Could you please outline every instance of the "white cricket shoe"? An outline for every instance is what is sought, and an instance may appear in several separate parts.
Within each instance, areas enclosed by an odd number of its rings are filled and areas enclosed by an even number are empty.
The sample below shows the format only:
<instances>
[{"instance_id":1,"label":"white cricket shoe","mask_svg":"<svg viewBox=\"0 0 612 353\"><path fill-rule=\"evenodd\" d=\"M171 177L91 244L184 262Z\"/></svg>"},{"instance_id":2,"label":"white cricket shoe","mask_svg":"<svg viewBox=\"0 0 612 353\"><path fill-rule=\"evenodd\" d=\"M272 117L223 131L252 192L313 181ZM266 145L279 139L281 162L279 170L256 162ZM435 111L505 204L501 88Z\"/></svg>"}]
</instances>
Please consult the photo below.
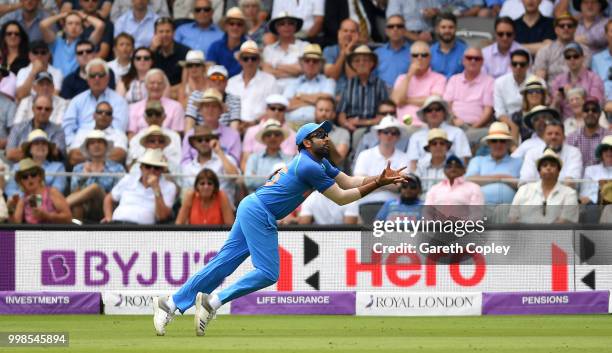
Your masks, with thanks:
<instances>
[{"instance_id":1,"label":"white cricket shoe","mask_svg":"<svg viewBox=\"0 0 612 353\"><path fill-rule=\"evenodd\" d=\"M197 336L204 336L207 327L209 322L213 319L217 311L213 309L209 302L209 294L199 292L196 297L196 309L194 319L195 328Z\"/></svg>"},{"instance_id":2,"label":"white cricket shoe","mask_svg":"<svg viewBox=\"0 0 612 353\"><path fill-rule=\"evenodd\" d=\"M156 333L159 336L164 336L166 327L173 319L175 315L170 309L167 303L168 297L153 297L154 316L153 320Z\"/></svg>"}]
</instances>

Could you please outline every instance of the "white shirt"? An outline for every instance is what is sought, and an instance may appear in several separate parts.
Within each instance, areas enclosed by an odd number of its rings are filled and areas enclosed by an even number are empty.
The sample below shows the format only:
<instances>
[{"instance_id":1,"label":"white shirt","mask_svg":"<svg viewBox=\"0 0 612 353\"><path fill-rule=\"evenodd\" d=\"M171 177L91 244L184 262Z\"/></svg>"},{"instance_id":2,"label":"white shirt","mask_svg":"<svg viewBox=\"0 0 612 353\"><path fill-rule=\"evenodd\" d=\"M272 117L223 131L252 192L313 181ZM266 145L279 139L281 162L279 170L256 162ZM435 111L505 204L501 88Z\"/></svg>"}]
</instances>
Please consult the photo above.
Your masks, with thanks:
<instances>
[{"instance_id":1,"label":"white shirt","mask_svg":"<svg viewBox=\"0 0 612 353\"><path fill-rule=\"evenodd\" d=\"M332 201L320 193L315 190L302 204L299 212L299 216L312 216L313 220L313 224L320 225L340 224L344 224L344 218L346 211L348 205L341 206Z\"/></svg>"},{"instance_id":2,"label":"white shirt","mask_svg":"<svg viewBox=\"0 0 612 353\"><path fill-rule=\"evenodd\" d=\"M129 61L127 65L123 66L119 64L118 59L115 59L107 63L109 67L113 71L116 80L120 80L129 70L131 66L130 62Z\"/></svg>"},{"instance_id":3,"label":"white shirt","mask_svg":"<svg viewBox=\"0 0 612 353\"><path fill-rule=\"evenodd\" d=\"M122 149L127 152L128 150L128 140L126 134L123 132L113 128L114 127L110 126L103 131L106 139L113 142L113 148L118 148ZM87 136L91 130L80 129L77 133L72 143L67 150L79 149L81 147Z\"/></svg>"},{"instance_id":4,"label":"white shirt","mask_svg":"<svg viewBox=\"0 0 612 353\"><path fill-rule=\"evenodd\" d=\"M496 79L494 85L494 107L496 119L503 115L510 117L511 114L521 109L522 105L523 97L520 93L520 84L517 83L512 72L510 72Z\"/></svg>"},{"instance_id":5,"label":"white shirt","mask_svg":"<svg viewBox=\"0 0 612 353\"><path fill-rule=\"evenodd\" d=\"M60 91L63 79L63 75L60 70L56 68L49 64L46 71L52 76L53 80L54 87L56 91ZM29 65L19 70L17 74L16 82L16 86L19 87L23 85L32 70L32 64L30 63ZM36 94L33 92L32 90L32 94Z\"/></svg>"},{"instance_id":6,"label":"white shirt","mask_svg":"<svg viewBox=\"0 0 612 353\"><path fill-rule=\"evenodd\" d=\"M17 108L14 120L13 125L26 121L33 119L34 114L32 108L33 96L31 95L21 100ZM69 101L53 94L52 98L53 110L50 117L50 121L56 124L61 125L65 111L68 105Z\"/></svg>"},{"instance_id":7,"label":"white shirt","mask_svg":"<svg viewBox=\"0 0 612 353\"><path fill-rule=\"evenodd\" d=\"M221 178L220 176L227 174L223 166L223 162L214 151L211 154L211 159L204 164L200 164L197 159L197 156L193 159L187 162L184 162L181 167L181 174L191 175L183 177L181 184L184 189L192 188L194 187L195 177L202 169L207 168L212 170L219 178L220 189L225 192L232 205L235 199L235 194L236 184L234 179ZM226 156L234 166L237 166L237 162L231 154L226 153Z\"/></svg>"},{"instance_id":8,"label":"white shirt","mask_svg":"<svg viewBox=\"0 0 612 353\"><path fill-rule=\"evenodd\" d=\"M279 65L291 65L299 63L299 57L302 55L304 48L309 43L296 38L294 43L289 45L286 51L281 47L278 41L265 47L262 55L263 61L275 67ZM277 79L277 83L280 87L281 91L285 89L298 76Z\"/></svg>"},{"instance_id":9,"label":"white shirt","mask_svg":"<svg viewBox=\"0 0 612 353\"><path fill-rule=\"evenodd\" d=\"M155 197L153 189L149 187L145 188L140 181L140 175L134 175L128 174L122 178L112 190L111 193L113 201L118 202L118 206L113 213L112 220L133 222L140 224L155 224ZM159 181L162 197L165 205L170 208L173 206L177 191L175 184L161 177Z\"/></svg>"},{"instance_id":10,"label":"white shirt","mask_svg":"<svg viewBox=\"0 0 612 353\"><path fill-rule=\"evenodd\" d=\"M178 166L180 165L182 154L180 135L176 132L167 128L161 127L162 132L166 135L170 137L170 143L164 150L164 155L168 160L170 171L178 171ZM128 166L144 154L145 148L140 144L140 140L146 133L146 129L144 129L135 134L130 140L127 159L126 163Z\"/></svg>"},{"instance_id":11,"label":"white shirt","mask_svg":"<svg viewBox=\"0 0 612 353\"><path fill-rule=\"evenodd\" d=\"M314 20L316 16L324 16L324 6L325 0L285 0L281 1L275 1L274 0L271 19L277 18L281 12L285 11L294 16L301 18L304 22L300 32L307 33L314 24Z\"/></svg>"},{"instance_id":12,"label":"white shirt","mask_svg":"<svg viewBox=\"0 0 612 353\"><path fill-rule=\"evenodd\" d=\"M580 192L580 196L585 196L589 198L593 203L597 203L598 199L599 191L599 180L605 180L612 179L612 167L606 167L601 163L596 165L592 165L585 168L584 179L592 180L592 182L585 182L581 183Z\"/></svg>"},{"instance_id":13,"label":"white shirt","mask_svg":"<svg viewBox=\"0 0 612 353\"><path fill-rule=\"evenodd\" d=\"M472 156L469 142L465 133L462 129L451 125L445 122L444 122L438 127L447 132L448 138L452 143L450 150L450 153L455 155L461 158L470 157ZM420 159L428 153L423 149L427 144L427 135L430 129L426 126L413 134L410 138L407 154L410 161Z\"/></svg>"},{"instance_id":14,"label":"white shirt","mask_svg":"<svg viewBox=\"0 0 612 353\"><path fill-rule=\"evenodd\" d=\"M228 81L227 92L241 97L241 120L249 122L258 120L264 113L266 109L266 105L265 100L269 95L282 92L278 85L274 76L268 73L258 70L246 87L243 77L243 72L232 77Z\"/></svg>"},{"instance_id":15,"label":"white shirt","mask_svg":"<svg viewBox=\"0 0 612 353\"><path fill-rule=\"evenodd\" d=\"M524 159L525 155L531 150L536 150L543 151L546 146L546 144L537 134L533 133L531 137L520 144L517 148L511 155L512 157L517 158Z\"/></svg>"},{"instance_id":16,"label":"white shirt","mask_svg":"<svg viewBox=\"0 0 612 353\"><path fill-rule=\"evenodd\" d=\"M580 179L582 176L583 164L582 159L582 155L579 149L573 146L564 143L562 149L559 155L563 163L558 180L563 180L567 178ZM520 172L520 180L523 182L528 182L541 179L538 172L536 162L544 154L544 149L531 149L525 156Z\"/></svg>"},{"instance_id":17,"label":"white shirt","mask_svg":"<svg viewBox=\"0 0 612 353\"><path fill-rule=\"evenodd\" d=\"M440 181L447 178L445 177L443 163L440 167L436 168L432 167L431 162L431 153L427 153L417 161L417 167L415 173L418 177L422 178L422 194L426 194L432 186L436 184Z\"/></svg>"},{"instance_id":18,"label":"white shirt","mask_svg":"<svg viewBox=\"0 0 612 353\"><path fill-rule=\"evenodd\" d=\"M544 197L540 180L526 184L520 187L515 195L507 218L511 221L517 221L521 223L551 223L560 218L573 222L577 222L579 217L576 191L570 187L557 183L546 199ZM546 201L546 206L543 205Z\"/></svg>"},{"instance_id":19,"label":"white shirt","mask_svg":"<svg viewBox=\"0 0 612 353\"><path fill-rule=\"evenodd\" d=\"M500 12L498 16L501 17L507 16L515 20L521 17L525 13L525 9L522 0L505 0L501 8ZM547 17L553 17L553 13L554 7L553 3L549 0L543 0L539 6L539 10L541 14Z\"/></svg>"}]
</instances>

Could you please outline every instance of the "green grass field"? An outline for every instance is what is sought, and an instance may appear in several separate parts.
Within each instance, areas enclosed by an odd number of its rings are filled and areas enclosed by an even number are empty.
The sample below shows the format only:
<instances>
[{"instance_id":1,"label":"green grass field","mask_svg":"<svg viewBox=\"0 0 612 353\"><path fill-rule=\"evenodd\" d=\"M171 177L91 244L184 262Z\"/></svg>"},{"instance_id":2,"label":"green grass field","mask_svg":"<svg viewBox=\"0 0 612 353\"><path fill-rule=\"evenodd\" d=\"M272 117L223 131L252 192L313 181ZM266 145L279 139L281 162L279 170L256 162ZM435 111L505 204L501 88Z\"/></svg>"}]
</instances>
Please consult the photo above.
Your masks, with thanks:
<instances>
[{"instance_id":1,"label":"green grass field","mask_svg":"<svg viewBox=\"0 0 612 353\"><path fill-rule=\"evenodd\" d=\"M331 316L221 316L212 322L206 337L195 337L193 327L193 316L177 317L169 327L166 337L158 337L154 334L151 317L146 316L0 316L0 331L68 331L70 336L70 348L0 348L0 352L39 352L46 351L93 352L161 352L205 351L224 352L411 352L566 352L597 353L612 352L612 317L607 315L577 316L506 316L407 318Z\"/></svg>"}]
</instances>

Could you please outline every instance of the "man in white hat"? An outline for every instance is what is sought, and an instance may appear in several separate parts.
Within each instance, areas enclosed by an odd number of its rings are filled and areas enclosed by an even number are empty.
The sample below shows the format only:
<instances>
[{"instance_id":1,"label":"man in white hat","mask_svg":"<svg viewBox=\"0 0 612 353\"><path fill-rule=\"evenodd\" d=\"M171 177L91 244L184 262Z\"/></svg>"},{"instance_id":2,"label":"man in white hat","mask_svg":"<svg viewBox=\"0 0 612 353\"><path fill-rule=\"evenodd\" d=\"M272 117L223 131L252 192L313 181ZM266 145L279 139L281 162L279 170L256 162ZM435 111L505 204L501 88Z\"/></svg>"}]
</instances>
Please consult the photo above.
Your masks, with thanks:
<instances>
[{"instance_id":1,"label":"man in white hat","mask_svg":"<svg viewBox=\"0 0 612 353\"><path fill-rule=\"evenodd\" d=\"M224 66L228 71L230 77L232 77L240 72L240 65L235 55L241 50L241 46L246 40L247 26L246 19L239 7L233 7L228 9L225 16L219 24L225 33L220 39L212 43L206 53L208 59L216 64Z\"/></svg>"},{"instance_id":2,"label":"man in white hat","mask_svg":"<svg viewBox=\"0 0 612 353\"><path fill-rule=\"evenodd\" d=\"M321 72L324 63L320 46L316 44L310 44L305 47L299 60L303 74L295 80L287 85L284 90L283 94L289 101L287 120L291 122L313 122L313 118L315 114L315 104L318 99L322 97L328 97L333 98L335 90L335 82L324 76Z\"/></svg>"},{"instance_id":3,"label":"man in white hat","mask_svg":"<svg viewBox=\"0 0 612 353\"><path fill-rule=\"evenodd\" d=\"M285 113L288 106L288 100L283 96L279 94L272 94L267 97L265 101L266 105L266 110L265 114L261 119L260 123L247 129L244 135L241 165L243 171L246 166L246 162L250 154L263 151L265 150L265 145L255 139L257 135L264 127L265 123L268 119L273 119L277 121L289 131L289 137L283 141L281 145L281 150L287 155L292 156L297 153L296 145L292 142L295 138L295 132L289 128L285 121Z\"/></svg>"},{"instance_id":4,"label":"man in white hat","mask_svg":"<svg viewBox=\"0 0 612 353\"><path fill-rule=\"evenodd\" d=\"M196 0L191 4L193 5L192 12L194 22L186 23L180 26L176 29L175 36L176 41L192 49L200 50L204 53L207 53L211 44L216 41L222 38L223 32L213 21L213 9L211 0ZM175 16L175 18L181 18Z\"/></svg>"},{"instance_id":5,"label":"man in white hat","mask_svg":"<svg viewBox=\"0 0 612 353\"><path fill-rule=\"evenodd\" d=\"M185 59L188 53L190 48L174 40L174 32L175 29L173 20L168 17L160 17L155 21L154 28L154 35L150 47L153 52L153 66L162 70L168 78L172 87L176 89L182 78L183 69L179 62Z\"/></svg>"},{"instance_id":6,"label":"man in white hat","mask_svg":"<svg viewBox=\"0 0 612 353\"><path fill-rule=\"evenodd\" d=\"M489 154L485 156L477 156L470 160L465 176L471 181L479 184L484 195L486 204L511 204L518 183L503 179L515 179L519 177L522 160L510 156L510 148L514 142L509 128L507 124L500 122L495 122L489 128L488 135L483 138L490 150Z\"/></svg>"},{"instance_id":7,"label":"man in white hat","mask_svg":"<svg viewBox=\"0 0 612 353\"><path fill-rule=\"evenodd\" d=\"M531 150L538 150L542 151L546 146L543 137L545 128L548 122L553 120L560 121L560 114L554 109L549 108L543 105L539 105L532 108L522 119L525 126L533 132L529 138L522 141L518 147L512 152L512 157L524 159L525 155ZM535 85L526 85L532 87ZM537 86L542 87L538 83Z\"/></svg>"},{"instance_id":8,"label":"man in white hat","mask_svg":"<svg viewBox=\"0 0 612 353\"><path fill-rule=\"evenodd\" d=\"M258 187L264 184L265 180L276 170L288 164L292 157L282 152L281 145L289 136L289 129L281 125L280 121L270 118L265 121L263 128L256 135L256 140L265 146L265 150L249 154L244 171L245 177L245 184L249 192L253 192ZM252 176L258 176L261 178L255 178Z\"/></svg>"},{"instance_id":9,"label":"man in white hat","mask_svg":"<svg viewBox=\"0 0 612 353\"><path fill-rule=\"evenodd\" d=\"M103 216L102 206L105 195L112 189L119 179L117 176L93 176L75 175L71 178L70 189L70 193L66 199L72 210L73 217L80 220L89 220L97 223ZM105 132L94 129L89 132L80 147L81 154L85 157L85 161L76 165L73 170L74 174L101 173L125 173L125 169L123 165L108 159L110 154L113 149L113 141L107 140Z\"/></svg>"},{"instance_id":10,"label":"man in white hat","mask_svg":"<svg viewBox=\"0 0 612 353\"><path fill-rule=\"evenodd\" d=\"M114 222L119 223L142 224L154 224L167 221L172 214L172 209L177 193L177 187L161 174L167 171L168 164L160 149L148 149L139 159L140 173L125 175L105 197L103 206L104 216L102 223ZM118 204L115 209L114 204Z\"/></svg>"},{"instance_id":11,"label":"man in white hat","mask_svg":"<svg viewBox=\"0 0 612 353\"><path fill-rule=\"evenodd\" d=\"M253 41L248 40L240 47L240 51L236 55L242 69L240 73L230 78L227 87L227 92L240 97L241 101L241 111L240 116L242 121L248 126L256 123L264 113L266 108L265 101L266 97L272 94L281 93L280 89L274 76L259 69L261 57L257 44Z\"/></svg>"},{"instance_id":12,"label":"man in white hat","mask_svg":"<svg viewBox=\"0 0 612 353\"><path fill-rule=\"evenodd\" d=\"M323 0L302 0L298 2L292 1L274 1L271 16L273 19L278 18L281 13L288 13L298 17L301 23L298 37L311 39L317 37L322 30L323 26L323 20L325 4Z\"/></svg>"}]
</instances>

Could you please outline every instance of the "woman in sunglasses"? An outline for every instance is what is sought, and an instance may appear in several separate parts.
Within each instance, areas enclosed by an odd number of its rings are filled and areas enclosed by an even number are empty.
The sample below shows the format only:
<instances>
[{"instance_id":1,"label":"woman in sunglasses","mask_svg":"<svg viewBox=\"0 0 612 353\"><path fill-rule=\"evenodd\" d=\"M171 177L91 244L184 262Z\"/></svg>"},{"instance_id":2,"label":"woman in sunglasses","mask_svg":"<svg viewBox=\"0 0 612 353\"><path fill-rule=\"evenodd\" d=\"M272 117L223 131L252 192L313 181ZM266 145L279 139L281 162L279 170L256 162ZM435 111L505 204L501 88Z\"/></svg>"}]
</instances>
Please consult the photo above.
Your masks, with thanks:
<instances>
[{"instance_id":1,"label":"woman in sunglasses","mask_svg":"<svg viewBox=\"0 0 612 353\"><path fill-rule=\"evenodd\" d=\"M186 109L189 98L193 92L198 91L203 92L207 87L205 57L204 53L199 50L190 50L187 54L185 60L179 62L179 65L183 67L186 72L183 76L183 79L179 85L178 92L178 101L184 109Z\"/></svg>"},{"instance_id":2,"label":"woman in sunglasses","mask_svg":"<svg viewBox=\"0 0 612 353\"><path fill-rule=\"evenodd\" d=\"M145 82L145 77L147 73L153 66L152 53L150 49L145 47L139 47L134 51L131 59L130 68L126 74L118 81L116 92L127 100L128 104L134 103L148 97Z\"/></svg>"},{"instance_id":3,"label":"woman in sunglasses","mask_svg":"<svg viewBox=\"0 0 612 353\"><path fill-rule=\"evenodd\" d=\"M217 175L210 169L204 167L197 175L192 190L187 191L176 220L176 224L221 225L231 225L234 221L234 217L233 210L228 198L224 192L220 190L220 184Z\"/></svg>"},{"instance_id":4,"label":"woman in sunglasses","mask_svg":"<svg viewBox=\"0 0 612 353\"><path fill-rule=\"evenodd\" d=\"M516 142L524 141L530 138L534 131L524 123L524 118L534 107L542 105L546 107L548 98L546 83L541 79L535 76L532 76L526 80L520 89L520 93L522 94L522 104L521 109L511 114L511 120L514 125L518 126L519 130L519 141Z\"/></svg>"},{"instance_id":5,"label":"woman in sunglasses","mask_svg":"<svg viewBox=\"0 0 612 353\"><path fill-rule=\"evenodd\" d=\"M53 187L45 185L45 172L43 168L31 158L27 158L20 161L18 165L18 169L15 176L15 180L21 188L24 195L17 203L12 219L13 223L43 224L44 223L70 223L72 216L67 202L62 193Z\"/></svg>"},{"instance_id":6,"label":"woman in sunglasses","mask_svg":"<svg viewBox=\"0 0 612 353\"><path fill-rule=\"evenodd\" d=\"M1 66L16 75L19 70L29 65L30 61L28 56L29 48L29 42L28 35L18 21L11 20L3 24L0 30L0 53L2 60Z\"/></svg>"}]
</instances>

